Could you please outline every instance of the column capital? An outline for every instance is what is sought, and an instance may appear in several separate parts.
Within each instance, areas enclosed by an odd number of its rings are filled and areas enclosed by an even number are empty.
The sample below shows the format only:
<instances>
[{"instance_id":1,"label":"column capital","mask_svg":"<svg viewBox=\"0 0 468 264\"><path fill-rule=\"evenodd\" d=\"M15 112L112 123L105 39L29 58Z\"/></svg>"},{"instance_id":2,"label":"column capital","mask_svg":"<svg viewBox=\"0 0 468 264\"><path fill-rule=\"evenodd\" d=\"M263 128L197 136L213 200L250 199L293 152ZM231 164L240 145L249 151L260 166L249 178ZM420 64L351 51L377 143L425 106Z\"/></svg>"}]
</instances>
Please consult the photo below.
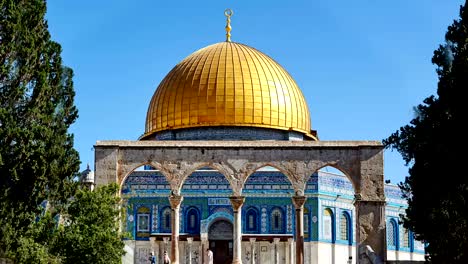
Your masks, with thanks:
<instances>
[{"instance_id":1,"label":"column capital","mask_svg":"<svg viewBox=\"0 0 468 264\"><path fill-rule=\"evenodd\" d=\"M250 243L252 244L256 242L256 238L249 238Z\"/></svg>"},{"instance_id":2,"label":"column capital","mask_svg":"<svg viewBox=\"0 0 468 264\"><path fill-rule=\"evenodd\" d=\"M150 237L149 239L151 243L154 243L156 241L156 237Z\"/></svg>"},{"instance_id":3,"label":"column capital","mask_svg":"<svg viewBox=\"0 0 468 264\"><path fill-rule=\"evenodd\" d=\"M305 204L307 197L305 196L293 196L292 199L292 201L296 209L302 209L304 204Z\"/></svg>"},{"instance_id":4,"label":"column capital","mask_svg":"<svg viewBox=\"0 0 468 264\"><path fill-rule=\"evenodd\" d=\"M193 237L187 237L187 242L189 245L192 244L193 240Z\"/></svg>"},{"instance_id":5,"label":"column capital","mask_svg":"<svg viewBox=\"0 0 468 264\"><path fill-rule=\"evenodd\" d=\"M293 238L289 238L287 239L288 243L288 244L292 244L294 240Z\"/></svg>"},{"instance_id":6,"label":"column capital","mask_svg":"<svg viewBox=\"0 0 468 264\"><path fill-rule=\"evenodd\" d=\"M200 236L202 242L207 242L208 240L208 233L201 233Z\"/></svg>"},{"instance_id":7,"label":"column capital","mask_svg":"<svg viewBox=\"0 0 468 264\"><path fill-rule=\"evenodd\" d=\"M273 241L276 246L280 241L280 238L274 238Z\"/></svg>"},{"instance_id":8,"label":"column capital","mask_svg":"<svg viewBox=\"0 0 468 264\"><path fill-rule=\"evenodd\" d=\"M171 237L163 237L164 244L165 242L167 244L169 242L170 238Z\"/></svg>"},{"instance_id":9,"label":"column capital","mask_svg":"<svg viewBox=\"0 0 468 264\"><path fill-rule=\"evenodd\" d=\"M183 196L173 194L175 195L170 195L168 198L172 209L179 209L180 205L183 200Z\"/></svg>"},{"instance_id":10,"label":"column capital","mask_svg":"<svg viewBox=\"0 0 468 264\"><path fill-rule=\"evenodd\" d=\"M237 212L242 206L245 200L245 196L231 196L229 198L231 202L234 212Z\"/></svg>"}]
</instances>

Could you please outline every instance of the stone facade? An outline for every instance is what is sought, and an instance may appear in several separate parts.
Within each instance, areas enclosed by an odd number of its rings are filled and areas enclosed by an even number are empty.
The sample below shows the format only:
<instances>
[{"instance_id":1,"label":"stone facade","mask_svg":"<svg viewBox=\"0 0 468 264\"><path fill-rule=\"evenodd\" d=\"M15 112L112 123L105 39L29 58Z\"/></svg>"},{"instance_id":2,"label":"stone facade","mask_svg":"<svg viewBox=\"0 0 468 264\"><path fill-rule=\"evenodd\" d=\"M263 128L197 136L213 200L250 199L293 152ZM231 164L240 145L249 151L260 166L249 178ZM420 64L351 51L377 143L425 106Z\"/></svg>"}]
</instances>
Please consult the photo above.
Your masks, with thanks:
<instances>
[{"instance_id":1,"label":"stone facade","mask_svg":"<svg viewBox=\"0 0 468 264\"><path fill-rule=\"evenodd\" d=\"M188 240L179 243L180 227L179 205L183 207L183 186L191 174L201 168L208 167L215 169L225 177L224 186L231 188L225 194L233 203L233 211L232 223L234 227L233 242L233 263L245 263L247 255L242 253L245 248L260 247L256 254L262 258L274 252L271 263L282 263L283 258L300 264L309 261L314 251L311 242L305 242L305 236L311 236L304 229L304 206L311 197L307 197L307 187L312 175L325 166L330 166L340 169L349 179L355 194L353 198L356 217L355 239L356 245L370 245L381 259L386 259L386 252L385 196L383 180L383 157L382 146L379 142L361 141L248 141L100 141L95 145L96 161L96 185L118 182L125 191L124 182L135 169L144 165L148 165L157 170L164 176L171 206L171 219L170 250L173 263L182 263ZM295 230L294 236L273 238L273 243L263 246L261 242L242 241L242 217L243 197L249 193L249 178L259 169L266 166L274 167L283 174L291 186L289 205L285 214L287 219L294 220L293 224L284 226L286 230ZM207 246L207 237L200 236L201 256ZM259 222L263 223L263 207L261 209Z\"/></svg>"}]
</instances>

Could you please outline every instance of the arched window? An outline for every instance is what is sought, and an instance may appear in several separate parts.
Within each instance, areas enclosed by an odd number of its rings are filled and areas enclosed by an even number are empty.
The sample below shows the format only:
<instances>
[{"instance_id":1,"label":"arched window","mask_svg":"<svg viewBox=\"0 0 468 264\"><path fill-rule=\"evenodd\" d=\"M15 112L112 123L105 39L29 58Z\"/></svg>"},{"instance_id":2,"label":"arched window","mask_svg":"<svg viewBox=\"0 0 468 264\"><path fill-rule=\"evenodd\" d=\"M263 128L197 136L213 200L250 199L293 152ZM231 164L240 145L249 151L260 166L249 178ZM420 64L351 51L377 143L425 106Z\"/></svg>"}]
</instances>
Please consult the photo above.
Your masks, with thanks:
<instances>
[{"instance_id":1,"label":"arched window","mask_svg":"<svg viewBox=\"0 0 468 264\"><path fill-rule=\"evenodd\" d=\"M395 221L396 220L390 219L387 223L387 245L391 248L393 249L397 249L397 243L398 239L397 234L397 225Z\"/></svg>"},{"instance_id":2,"label":"arched window","mask_svg":"<svg viewBox=\"0 0 468 264\"><path fill-rule=\"evenodd\" d=\"M402 247L409 248L410 248L410 233L408 229L404 228L403 229L403 236Z\"/></svg>"},{"instance_id":3,"label":"arched window","mask_svg":"<svg viewBox=\"0 0 468 264\"><path fill-rule=\"evenodd\" d=\"M246 230L247 232L258 233L258 213L256 209L252 207L248 209L246 213Z\"/></svg>"},{"instance_id":4,"label":"arched window","mask_svg":"<svg viewBox=\"0 0 468 264\"><path fill-rule=\"evenodd\" d=\"M170 233L171 231L171 224L172 226L171 219L171 209L170 207L166 207L162 209L161 218L161 232L166 233Z\"/></svg>"},{"instance_id":5,"label":"arched window","mask_svg":"<svg viewBox=\"0 0 468 264\"><path fill-rule=\"evenodd\" d=\"M187 212L186 225L187 229L187 233L199 233L200 222L199 218L199 214L197 209L192 207Z\"/></svg>"},{"instance_id":6,"label":"arched window","mask_svg":"<svg viewBox=\"0 0 468 264\"><path fill-rule=\"evenodd\" d=\"M150 230L150 209L147 207L140 207L137 212L137 232L149 232Z\"/></svg>"},{"instance_id":7,"label":"arched window","mask_svg":"<svg viewBox=\"0 0 468 264\"><path fill-rule=\"evenodd\" d=\"M333 227L334 223L333 216L333 211L332 213L331 209L327 208L328 209L324 209L323 214L323 238L326 240L331 240L333 243L334 241Z\"/></svg>"},{"instance_id":8,"label":"arched window","mask_svg":"<svg viewBox=\"0 0 468 264\"><path fill-rule=\"evenodd\" d=\"M283 233L283 214L281 209L280 208L276 208L272 210L271 215L271 223L270 221L271 227L271 232L274 233Z\"/></svg>"},{"instance_id":9,"label":"arched window","mask_svg":"<svg viewBox=\"0 0 468 264\"><path fill-rule=\"evenodd\" d=\"M309 209L306 207L304 207L304 211L303 215L304 215L303 219L304 233L304 238L309 238Z\"/></svg>"},{"instance_id":10,"label":"arched window","mask_svg":"<svg viewBox=\"0 0 468 264\"><path fill-rule=\"evenodd\" d=\"M344 212L343 212L340 217L340 240L350 241L350 218L348 213Z\"/></svg>"}]
</instances>

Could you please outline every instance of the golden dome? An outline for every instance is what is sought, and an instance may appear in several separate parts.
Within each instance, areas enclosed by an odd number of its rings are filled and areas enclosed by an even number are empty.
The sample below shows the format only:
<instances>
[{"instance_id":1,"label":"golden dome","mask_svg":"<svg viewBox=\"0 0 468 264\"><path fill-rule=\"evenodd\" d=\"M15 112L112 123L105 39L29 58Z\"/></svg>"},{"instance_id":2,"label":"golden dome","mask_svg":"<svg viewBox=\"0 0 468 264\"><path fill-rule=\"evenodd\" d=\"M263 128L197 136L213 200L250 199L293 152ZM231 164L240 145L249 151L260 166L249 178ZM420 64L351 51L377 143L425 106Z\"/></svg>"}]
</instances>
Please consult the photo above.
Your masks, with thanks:
<instances>
[{"instance_id":1,"label":"golden dome","mask_svg":"<svg viewBox=\"0 0 468 264\"><path fill-rule=\"evenodd\" d=\"M163 80L158 87L151 100L147 113L145 134L140 138L148 140L155 132L183 128L214 126L228 126L257 127L296 131L304 133L308 138L317 139L311 132L310 116L306 102L301 91L290 75L277 63L270 57L255 49L242 44L230 42L221 42L201 49L195 52L176 65Z\"/></svg>"}]
</instances>

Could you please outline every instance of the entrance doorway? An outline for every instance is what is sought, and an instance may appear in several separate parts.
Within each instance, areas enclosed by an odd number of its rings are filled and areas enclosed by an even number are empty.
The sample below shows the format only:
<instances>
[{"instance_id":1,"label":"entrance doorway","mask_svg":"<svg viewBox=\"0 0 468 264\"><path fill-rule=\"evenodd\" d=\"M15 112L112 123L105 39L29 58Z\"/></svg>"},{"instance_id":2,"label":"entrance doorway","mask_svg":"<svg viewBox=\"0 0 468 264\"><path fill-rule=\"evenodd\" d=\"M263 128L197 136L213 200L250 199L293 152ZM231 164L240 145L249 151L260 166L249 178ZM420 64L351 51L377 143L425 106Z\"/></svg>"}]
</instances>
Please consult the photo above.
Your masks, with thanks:
<instances>
[{"instance_id":1,"label":"entrance doorway","mask_svg":"<svg viewBox=\"0 0 468 264\"><path fill-rule=\"evenodd\" d=\"M211 225L208 231L209 247L213 252L213 256L214 264L223 264L232 263L233 251L233 225L228 221L223 219L215 222Z\"/></svg>"}]
</instances>

